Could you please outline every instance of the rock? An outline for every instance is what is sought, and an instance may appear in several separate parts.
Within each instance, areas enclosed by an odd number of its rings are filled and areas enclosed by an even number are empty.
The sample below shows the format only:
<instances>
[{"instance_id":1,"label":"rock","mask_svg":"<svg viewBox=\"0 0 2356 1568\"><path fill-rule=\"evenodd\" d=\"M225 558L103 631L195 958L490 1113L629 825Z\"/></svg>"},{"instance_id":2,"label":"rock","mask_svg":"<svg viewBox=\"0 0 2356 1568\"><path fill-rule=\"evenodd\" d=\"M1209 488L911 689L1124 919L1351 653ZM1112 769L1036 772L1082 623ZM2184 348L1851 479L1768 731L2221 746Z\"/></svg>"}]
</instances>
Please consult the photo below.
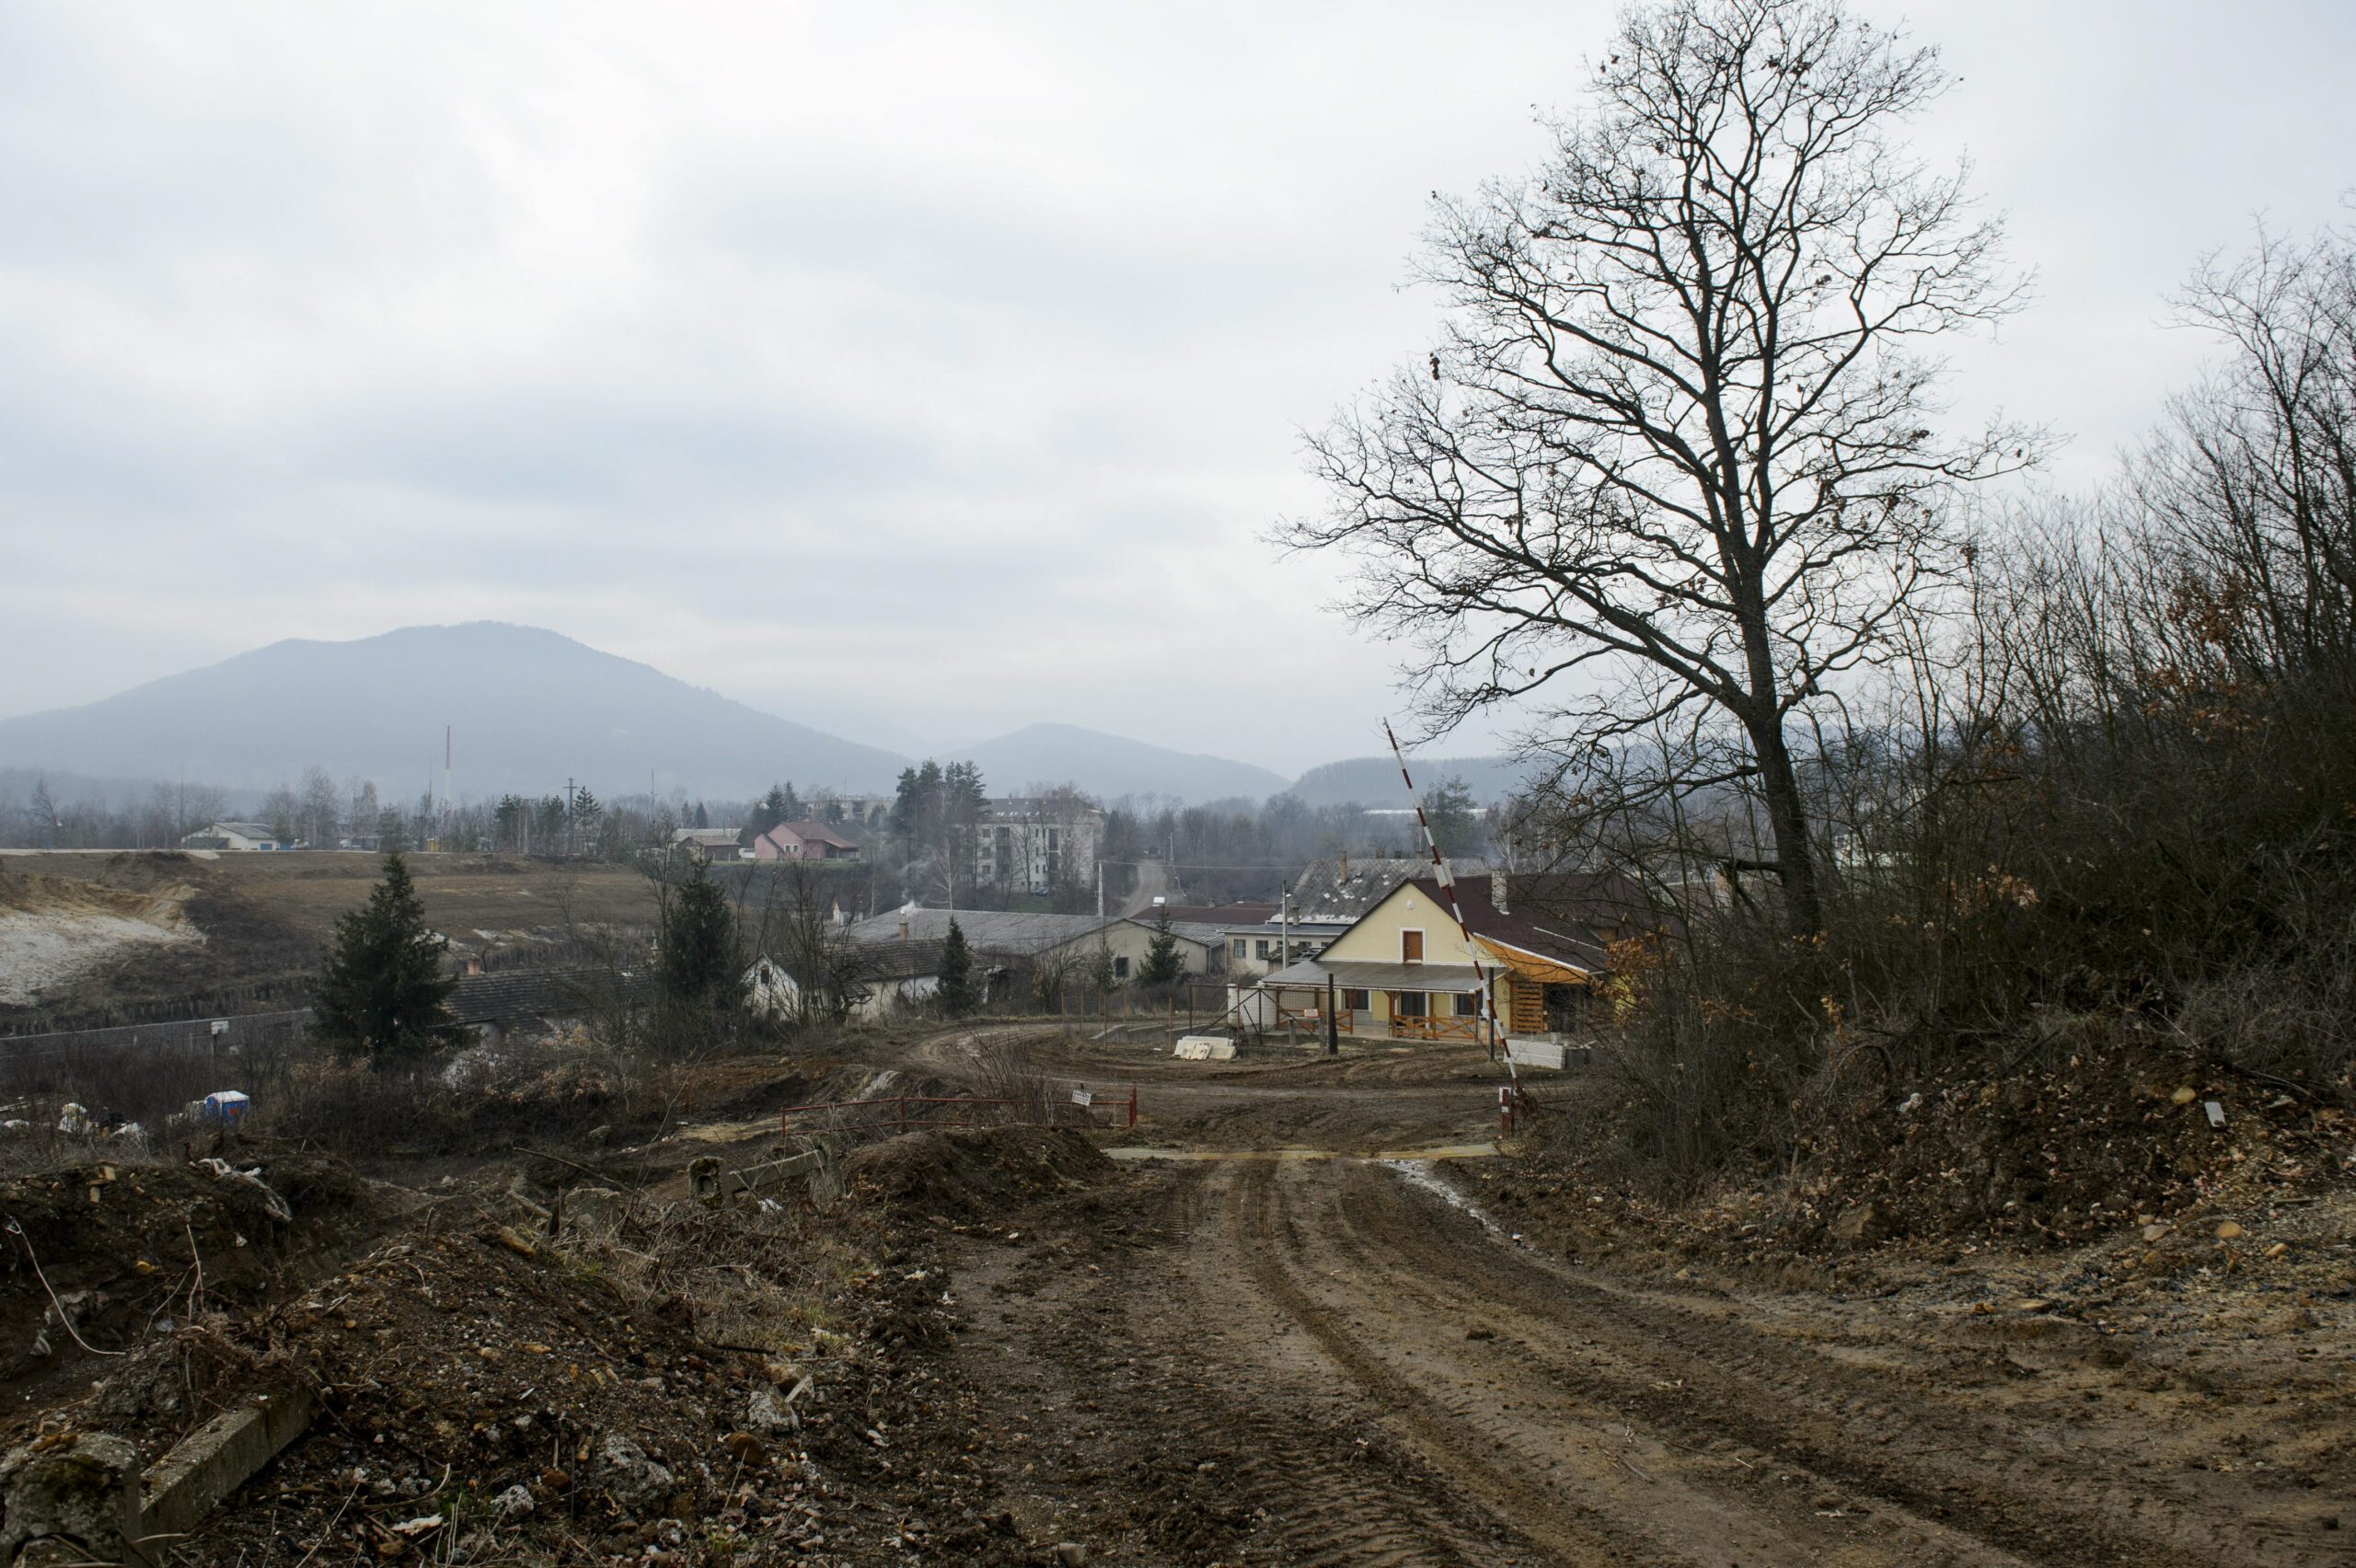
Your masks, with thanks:
<instances>
[{"instance_id":1,"label":"rock","mask_svg":"<svg viewBox=\"0 0 2356 1568\"><path fill-rule=\"evenodd\" d=\"M2176 1090L2172 1097L2173 1102L2178 1105L2190 1104L2197 1097L2197 1091L2188 1085Z\"/></svg>"},{"instance_id":2,"label":"rock","mask_svg":"<svg viewBox=\"0 0 2356 1568\"><path fill-rule=\"evenodd\" d=\"M761 1385L754 1388L746 1401L745 1425L749 1432L772 1435L798 1428L799 1419L785 1399L772 1386Z\"/></svg>"},{"instance_id":3,"label":"rock","mask_svg":"<svg viewBox=\"0 0 2356 1568\"><path fill-rule=\"evenodd\" d=\"M537 1248L535 1242L512 1226L502 1225L498 1228L497 1237L499 1242L512 1251L525 1258L537 1257Z\"/></svg>"},{"instance_id":4,"label":"rock","mask_svg":"<svg viewBox=\"0 0 2356 1568\"><path fill-rule=\"evenodd\" d=\"M2278 1259L2288 1254L2289 1247L2286 1242L2278 1241L2266 1249L2262 1255L2269 1259Z\"/></svg>"},{"instance_id":5,"label":"rock","mask_svg":"<svg viewBox=\"0 0 2356 1568\"><path fill-rule=\"evenodd\" d=\"M1054 1556L1060 1568L1085 1568L1089 1561L1089 1554L1084 1545L1072 1541L1063 1541L1056 1544L1053 1550Z\"/></svg>"},{"instance_id":6,"label":"rock","mask_svg":"<svg viewBox=\"0 0 2356 1568\"><path fill-rule=\"evenodd\" d=\"M595 1455L595 1480L625 1513L649 1514L666 1503L674 1487L674 1479L668 1469L653 1459L635 1442L618 1434L609 1434L599 1443Z\"/></svg>"},{"instance_id":7,"label":"rock","mask_svg":"<svg viewBox=\"0 0 2356 1568\"><path fill-rule=\"evenodd\" d=\"M2239 1238L2244 1234L2243 1228L2234 1221L2227 1220L2220 1223L2215 1228L2213 1234L2219 1240L2228 1240Z\"/></svg>"},{"instance_id":8,"label":"rock","mask_svg":"<svg viewBox=\"0 0 2356 1568\"><path fill-rule=\"evenodd\" d=\"M1495 1330L1484 1325L1476 1325L1465 1330L1464 1338L1468 1341L1490 1341L1496 1338Z\"/></svg>"},{"instance_id":9,"label":"rock","mask_svg":"<svg viewBox=\"0 0 2356 1568\"><path fill-rule=\"evenodd\" d=\"M519 1483L511 1486L493 1499L492 1505L495 1515L503 1519L521 1518L535 1511L536 1505L528 1490Z\"/></svg>"},{"instance_id":10,"label":"rock","mask_svg":"<svg viewBox=\"0 0 2356 1568\"><path fill-rule=\"evenodd\" d=\"M623 1194L612 1189L599 1186L588 1186L571 1190L565 1193L563 1212L568 1228L578 1233L603 1239L614 1236L620 1228L626 1204Z\"/></svg>"},{"instance_id":11,"label":"rock","mask_svg":"<svg viewBox=\"0 0 2356 1568\"><path fill-rule=\"evenodd\" d=\"M29 1545L44 1539L71 1542L82 1559L111 1562L121 1559L140 1560L124 1544L141 1531L139 1457L132 1443L110 1433L55 1434L11 1451L0 1464L0 1562L15 1562Z\"/></svg>"},{"instance_id":12,"label":"rock","mask_svg":"<svg viewBox=\"0 0 2356 1568\"><path fill-rule=\"evenodd\" d=\"M1888 1229L1887 1220L1878 1205L1870 1201L1847 1208L1831 1225L1831 1233L1834 1239L1851 1244L1870 1244L1884 1238Z\"/></svg>"},{"instance_id":13,"label":"rock","mask_svg":"<svg viewBox=\"0 0 2356 1568\"><path fill-rule=\"evenodd\" d=\"M2155 1242L2170 1233L2173 1228L2171 1225L2162 1222L2154 1222L2145 1225L2142 1232L2142 1239L2146 1242Z\"/></svg>"}]
</instances>

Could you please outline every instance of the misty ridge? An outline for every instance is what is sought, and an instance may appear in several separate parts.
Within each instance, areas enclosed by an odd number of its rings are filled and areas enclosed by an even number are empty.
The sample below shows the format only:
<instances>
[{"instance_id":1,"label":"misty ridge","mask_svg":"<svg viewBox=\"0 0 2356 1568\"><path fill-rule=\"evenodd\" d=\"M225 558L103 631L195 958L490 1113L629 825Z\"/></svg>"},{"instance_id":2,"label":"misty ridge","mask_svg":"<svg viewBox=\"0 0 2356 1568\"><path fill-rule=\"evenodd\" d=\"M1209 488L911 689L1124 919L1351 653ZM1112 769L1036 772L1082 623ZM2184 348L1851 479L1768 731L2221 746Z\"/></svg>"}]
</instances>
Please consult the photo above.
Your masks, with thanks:
<instances>
[{"instance_id":1,"label":"misty ridge","mask_svg":"<svg viewBox=\"0 0 2356 1568\"><path fill-rule=\"evenodd\" d=\"M443 740L449 732L456 803L561 788L566 776L612 799L748 801L786 778L806 792L879 797L915 758L816 731L546 630L483 622L464 627L415 627L349 642L282 642L80 707L0 720L0 815L19 832L36 783L62 808L98 810L152 795L156 787L202 791L210 811L249 810L312 767L369 784L385 801L422 792L443 799ZM1384 757L1322 765L1292 780L1248 763L1186 754L1076 725L1030 725L1013 733L937 750L1012 790L1070 784L1104 801L1129 796L1180 802L1260 801L1288 792L1311 805L1403 805L1397 764ZM1497 759L1442 762L1442 775L1463 777L1484 802L1507 798L1518 775Z\"/></svg>"}]
</instances>

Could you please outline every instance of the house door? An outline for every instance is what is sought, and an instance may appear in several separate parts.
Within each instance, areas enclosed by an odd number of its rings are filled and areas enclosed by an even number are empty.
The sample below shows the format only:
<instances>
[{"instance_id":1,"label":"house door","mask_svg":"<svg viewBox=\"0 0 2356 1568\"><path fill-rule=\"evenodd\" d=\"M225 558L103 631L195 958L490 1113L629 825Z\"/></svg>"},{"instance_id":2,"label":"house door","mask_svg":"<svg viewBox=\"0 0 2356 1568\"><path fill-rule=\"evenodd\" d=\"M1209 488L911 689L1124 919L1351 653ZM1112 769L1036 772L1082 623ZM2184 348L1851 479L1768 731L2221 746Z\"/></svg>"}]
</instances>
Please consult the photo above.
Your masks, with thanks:
<instances>
[{"instance_id":1,"label":"house door","mask_svg":"<svg viewBox=\"0 0 2356 1568\"><path fill-rule=\"evenodd\" d=\"M1422 962L1424 957L1424 932L1419 929L1407 929L1401 932L1401 961L1406 963L1415 963Z\"/></svg>"}]
</instances>

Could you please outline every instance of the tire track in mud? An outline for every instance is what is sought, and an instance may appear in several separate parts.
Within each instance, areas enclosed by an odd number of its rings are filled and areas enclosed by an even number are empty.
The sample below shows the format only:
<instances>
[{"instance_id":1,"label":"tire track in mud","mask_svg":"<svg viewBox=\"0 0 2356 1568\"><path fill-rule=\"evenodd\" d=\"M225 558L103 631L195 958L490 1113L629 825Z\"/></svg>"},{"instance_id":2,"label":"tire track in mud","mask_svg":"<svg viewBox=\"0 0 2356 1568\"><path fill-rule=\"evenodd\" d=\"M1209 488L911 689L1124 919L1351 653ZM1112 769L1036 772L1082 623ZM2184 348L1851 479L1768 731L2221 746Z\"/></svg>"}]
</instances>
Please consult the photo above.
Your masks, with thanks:
<instances>
[{"instance_id":1,"label":"tire track in mud","mask_svg":"<svg viewBox=\"0 0 2356 1568\"><path fill-rule=\"evenodd\" d=\"M1234 1188L1245 1209L1244 1229L1276 1243L1253 1250L1255 1272L1266 1289L1360 1385L1376 1389L1410 1441L1452 1483L1466 1487L1496 1514L1575 1562L1884 1564L1897 1560L2016 1566L2019 1561L1934 1526L1910 1531L1901 1522L1861 1521L1745 1478L1739 1465L1666 1443L1631 1424L1618 1408L1586 1398L1574 1380L1535 1378L1518 1347L1490 1338L1488 1302L1479 1295L1430 1288L1395 1252L1386 1258L1345 1240L1339 1190L1360 1180L1392 1184L1390 1177L1362 1166L1287 1182L1266 1169L1248 1175Z\"/></svg>"},{"instance_id":2,"label":"tire track in mud","mask_svg":"<svg viewBox=\"0 0 2356 1568\"><path fill-rule=\"evenodd\" d=\"M1754 1455L1869 1494L1878 1508L1899 1510L1934 1550L1955 1550L1955 1527L2032 1561L2203 1565L2223 1562L2345 1563L2350 1557L2278 1522L2250 1518L2246 1496L2225 1505L2158 1491L2161 1482L2129 1479L2126 1454L2096 1448L2080 1429L1959 1411L1892 1375L1742 1327L1730 1313L1687 1307L1490 1240L1472 1220L1370 1167L1348 1169L1333 1235L1357 1272L1380 1271L1396 1290L1432 1302L1478 1302L1492 1320L1509 1329L1530 1366L1560 1385L1587 1389L1658 1432Z\"/></svg>"},{"instance_id":3,"label":"tire track in mud","mask_svg":"<svg viewBox=\"0 0 2356 1568\"><path fill-rule=\"evenodd\" d=\"M1646 1288L1506 1244L1443 1199L1370 1162L1232 1160L1161 1167L1091 1208L1034 1220L1035 1254L991 1241L976 1258L980 1291L1023 1296L976 1338L999 1373L1003 1407L1069 1415L1079 1444L1052 1417L997 1474L1001 1494L1120 1543L1107 1562L1331 1565L1334 1568L1530 1564L1809 1564L2013 1568L2030 1563L2347 1563L2337 1539L2292 1534L2243 1483L2134 1473L2135 1424L2078 1423L2071 1407L2013 1411L1974 1401L1969 1365L1983 1353L1860 1302L1850 1316L1795 1317L1788 1303Z\"/></svg>"},{"instance_id":4,"label":"tire track in mud","mask_svg":"<svg viewBox=\"0 0 2356 1568\"><path fill-rule=\"evenodd\" d=\"M1494 1525L1416 1468L1376 1449L1355 1432L1379 1413L1359 1405L1358 1391L1336 1385L1322 1358L1242 1356L1207 1369L1204 1341L1190 1337L1182 1352L1197 1371L1213 1370L1228 1389L1228 1398L1189 1406L1184 1434L1205 1444L1223 1441L1239 1449L1236 1481L1265 1517L1248 1546L1250 1559L1316 1568L1414 1568L1477 1562L1553 1561L1555 1555L1533 1541L1503 1551ZM1250 1232L1235 1224L1235 1188L1232 1166L1187 1171L1173 1193L1172 1221L1213 1255L1188 1257L1182 1274L1205 1318L1233 1322L1268 1320L1270 1304L1251 1288ZM1214 1214L1205 1189L1215 1184L1225 1187Z\"/></svg>"}]
</instances>

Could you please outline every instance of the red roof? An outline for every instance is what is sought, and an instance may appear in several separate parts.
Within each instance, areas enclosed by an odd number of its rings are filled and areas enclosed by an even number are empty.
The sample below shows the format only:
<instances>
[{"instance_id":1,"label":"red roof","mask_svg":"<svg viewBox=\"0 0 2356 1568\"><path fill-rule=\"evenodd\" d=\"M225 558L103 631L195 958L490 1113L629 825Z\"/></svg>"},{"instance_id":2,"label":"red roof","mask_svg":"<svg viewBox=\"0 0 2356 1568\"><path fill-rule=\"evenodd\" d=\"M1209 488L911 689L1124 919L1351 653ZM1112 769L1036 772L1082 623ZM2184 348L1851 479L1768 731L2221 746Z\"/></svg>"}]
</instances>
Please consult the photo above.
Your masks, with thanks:
<instances>
[{"instance_id":1,"label":"red roof","mask_svg":"<svg viewBox=\"0 0 2356 1568\"><path fill-rule=\"evenodd\" d=\"M835 831L828 824L808 820L779 824L765 836L776 840L779 835L790 835L803 844L822 844L848 849L859 847L856 844Z\"/></svg>"}]
</instances>

